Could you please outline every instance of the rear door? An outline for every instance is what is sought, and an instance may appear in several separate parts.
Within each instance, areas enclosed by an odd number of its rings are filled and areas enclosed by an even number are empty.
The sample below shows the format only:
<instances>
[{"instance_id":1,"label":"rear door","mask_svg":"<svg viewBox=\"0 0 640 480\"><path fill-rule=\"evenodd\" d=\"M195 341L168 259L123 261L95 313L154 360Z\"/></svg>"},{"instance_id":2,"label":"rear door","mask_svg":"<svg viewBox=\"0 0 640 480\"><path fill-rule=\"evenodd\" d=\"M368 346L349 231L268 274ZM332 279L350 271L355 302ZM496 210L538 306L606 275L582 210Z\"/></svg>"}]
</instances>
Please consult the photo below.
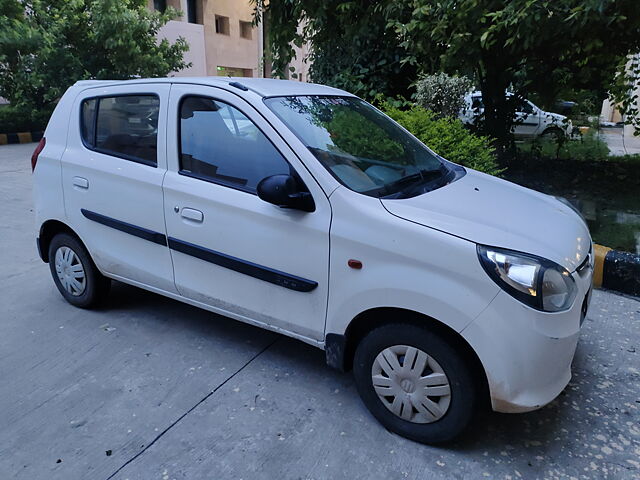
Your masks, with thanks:
<instances>
[{"instance_id":1,"label":"rear door","mask_svg":"<svg viewBox=\"0 0 640 480\"><path fill-rule=\"evenodd\" d=\"M66 214L72 227L85 243L98 267L107 274L170 292L175 292L170 254L167 246L164 222L162 182L166 169L165 128L170 84L133 84L125 86L104 87L85 90L76 99L70 121L67 146L62 158L62 179Z\"/></svg>"},{"instance_id":2,"label":"rear door","mask_svg":"<svg viewBox=\"0 0 640 480\"><path fill-rule=\"evenodd\" d=\"M166 226L174 266L176 286L181 294L239 319L283 329L306 339L319 340L323 339L328 289L330 206L326 196L293 152L264 118L250 105L238 96L219 88L177 84L172 87L170 103L168 148L169 168L164 183ZM313 196L316 208L313 213L284 209L262 201L256 194L256 184L266 176L288 173L298 174Z\"/></svg>"}]
</instances>

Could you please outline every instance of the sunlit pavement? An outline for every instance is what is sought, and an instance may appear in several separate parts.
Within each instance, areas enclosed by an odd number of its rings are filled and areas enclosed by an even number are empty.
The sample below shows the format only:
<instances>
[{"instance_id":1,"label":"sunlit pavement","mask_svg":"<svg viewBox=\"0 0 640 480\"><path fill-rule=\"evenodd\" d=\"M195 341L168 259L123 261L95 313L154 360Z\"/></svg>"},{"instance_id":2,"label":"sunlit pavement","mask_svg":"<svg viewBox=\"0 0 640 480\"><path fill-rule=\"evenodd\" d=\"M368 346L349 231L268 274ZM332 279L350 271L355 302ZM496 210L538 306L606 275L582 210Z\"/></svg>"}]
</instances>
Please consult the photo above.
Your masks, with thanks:
<instances>
[{"instance_id":1,"label":"sunlit pavement","mask_svg":"<svg viewBox=\"0 0 640 480\"><path fill-rule=\"evenodd\" d=\"M606 143L609 148L611 155L619 156L624 155L640 154L640 137L631 135L627 132L625 133L621 127L612 127L608 128L600 128L597 135Z\"/></svg>"},{"instance_id":2,"label":"sunlit pavement","mask_svg":"<svg viewBox=\"0 0 640 480\"><path fill-rule=\"evenodd\" d=\"M69 306L56 291L46 265L37 258L33 222L29 157L35 145L0 146L0 403L0 479L257 479L570 478L640 478L640 301L601 291L596 291L574 364L574 377L564 394L541 411L523 415L484 414L457 443L436 448L417 444L387 432L367 412L358 398L351 375L334 372L325 366L323 353L304 344L120 284L115 284L107 306L101 311L83 311Z\"/></svg>"}]
</instances>

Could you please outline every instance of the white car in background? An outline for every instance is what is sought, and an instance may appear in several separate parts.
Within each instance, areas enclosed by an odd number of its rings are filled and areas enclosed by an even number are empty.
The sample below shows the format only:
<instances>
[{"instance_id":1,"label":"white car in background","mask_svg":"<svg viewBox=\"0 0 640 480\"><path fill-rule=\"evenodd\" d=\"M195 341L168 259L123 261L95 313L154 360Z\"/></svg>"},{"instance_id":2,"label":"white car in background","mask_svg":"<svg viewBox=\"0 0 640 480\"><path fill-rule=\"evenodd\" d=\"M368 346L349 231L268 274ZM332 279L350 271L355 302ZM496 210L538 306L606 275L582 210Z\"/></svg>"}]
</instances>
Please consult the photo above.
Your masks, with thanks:
<instances>
[{"instance_id":1,"label":"white car in background","mask_svg":"<svg viewBox=\"0 0 640 480\"><path fill-rule=\"evenodd\" d=\"M478 405L488 402L499 412L523 412L540 408L560 394L571 378L571 363L589 304L593 266L590 232L581 218L569 207L551 197L444 160L383 113L348 92L321 85L290 81L209 77L78 82L63 95L32 158L38 249L64 299L79 308L95 307L106 295L113 279L289 336L325 350L328 365L354 372L356 386L367 408L387 429L420 442L441 442L455 437L469 423Z\"/></svg>"},{"instance_id":2,"label":"white car in background","mask_svg":"<svg viewBox=\"0 0 640 480\"><path fill-rule=\"evenodd\" d=\"M542 137L554 137L571 136L573 129L571 121L565 116L560 114L544 111L528 100L524 99L519 103L514 121L513 133L516 139L522 139ZM473 124L478 116L482 114L484 110L484 105L481 91L476 91L465 96L465 106L461 112L459 118L466 124ZM506 94L511 97L514 94Z\"/></svg>"}]
</instances>

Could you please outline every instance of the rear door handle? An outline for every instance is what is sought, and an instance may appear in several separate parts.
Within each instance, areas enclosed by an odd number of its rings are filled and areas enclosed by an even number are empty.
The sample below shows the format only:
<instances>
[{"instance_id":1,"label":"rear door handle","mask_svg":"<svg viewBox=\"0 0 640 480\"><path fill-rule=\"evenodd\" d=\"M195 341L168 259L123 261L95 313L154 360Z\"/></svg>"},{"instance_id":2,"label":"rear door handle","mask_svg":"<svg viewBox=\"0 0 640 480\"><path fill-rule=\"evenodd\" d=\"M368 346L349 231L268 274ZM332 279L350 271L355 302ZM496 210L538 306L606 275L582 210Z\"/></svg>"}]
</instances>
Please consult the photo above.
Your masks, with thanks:
<instances>
[{"instance_id":1,"label":"rear door handle","mask_svg":"<svg viewBox=\"0 0 640 480\"><path fill-rule=\"evenodd\" d=\"M82 189L87 189L89 188L89 184L88 179L82 177L74 176L72 180L73 185Z\"/></svg>"},{"instance_id":2,"label":"rear door handle","mask_svg":"<svg viewBox=\"0 0 640 480\"><path fill-rule=\"evenodd\" d=\"M186 207L181 209L181 216L186 219L199 223L203 222L204 218L204 213L198 210Z\"/></svg>"}]
</instances>

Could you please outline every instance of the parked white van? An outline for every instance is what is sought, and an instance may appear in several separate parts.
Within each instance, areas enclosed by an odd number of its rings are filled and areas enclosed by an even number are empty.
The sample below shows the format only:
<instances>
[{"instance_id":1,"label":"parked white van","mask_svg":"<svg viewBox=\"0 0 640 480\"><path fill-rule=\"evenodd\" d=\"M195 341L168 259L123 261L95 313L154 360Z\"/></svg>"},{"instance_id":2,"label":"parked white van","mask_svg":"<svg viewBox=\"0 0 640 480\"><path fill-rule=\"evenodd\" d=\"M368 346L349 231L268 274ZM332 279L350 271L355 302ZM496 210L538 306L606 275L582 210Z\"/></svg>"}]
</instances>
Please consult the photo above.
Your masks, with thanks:
<instances>
[{"instance_id":1,"label":"parked white van","mask_svg":"<svg viewBox=\"0 0 640 480\"><path fill-rule=\"evenodd\" d=\"M526 412L551 402L569 382L571 363L590 298L593 261L589 231L581 218L569 207L551 197L445 161L377 109L349 93L325 86L281 80L208 77L78 82L63 95L32 158L39 252L61 294L72 304L85 309L103 300L113 279L302 340L326 351L327 364L343 370L353 369L358 390L371 413L388 429L420 442L442 442L457 436L470 421L478 404L488 403L499 412Z\"/></svg>"}]
</instances>

